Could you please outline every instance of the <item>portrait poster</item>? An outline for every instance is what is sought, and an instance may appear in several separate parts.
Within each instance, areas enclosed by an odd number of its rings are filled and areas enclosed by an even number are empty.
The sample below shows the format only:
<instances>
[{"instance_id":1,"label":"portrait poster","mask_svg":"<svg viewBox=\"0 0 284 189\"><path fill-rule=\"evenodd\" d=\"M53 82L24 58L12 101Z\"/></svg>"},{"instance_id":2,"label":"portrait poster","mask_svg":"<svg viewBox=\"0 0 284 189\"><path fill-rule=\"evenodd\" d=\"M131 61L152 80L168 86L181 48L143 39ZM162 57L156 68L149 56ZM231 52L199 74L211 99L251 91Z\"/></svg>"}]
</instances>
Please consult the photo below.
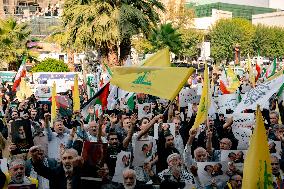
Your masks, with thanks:
<instances>
[{"instance_id":1,"label":"portrait poster","mask_svg":"<svg viewBox=\"0 0 284 189\"><path fill-rule=\"evenodd\" d=\"M129 168L131 161L131 152L122 151L117 155L116 168L115 166L115 171L112 181L115 182L119 183L123 183L123 178L122 173L125 169Z\"/></svg>"},{"instance_id":2,"label":"portrait poster","mask_svg":"<svg viewBox=\"0 0 284 189\"><path fill-rule=\"evenodd\" d=\"M7 159L5 158L1 159L0 160L0 168L2 171L4 173L8 171Z\"/></svg>"},{"instance_id":3,"label":"portrait poster","mask_svg":"<svg viewBox=\"0 0 284 189\"><path fill-rule=\"evenodd\" d=\"M214 182L218 185L223 182L227 182L225 181L229 178L225 174L228 168L227 162L197 162L198 171L197 171L201 184L203 184L205 188L210 185Z\"/></svg>"},{"instance_id":4,"label":"portrait poster","mask_svg":"<svg viewBox=\"0 0 284 189\"><path fill-rule=\"evenodd\" d=\"M163 131L164 133L166 132L171 133L175 138L175 124L173 123L157 123L155 124L154 125L154 139L158 140L159 137L159 133Z\"/></svg>"},{"instance_id":5,"label":"portrait poster","mask_svg":"<svg viewBox=\"0 0 284 189\"><path fill-rule=\"evenodd\" d=\"M197 95L197 89L195 88L184 88L180 91L179 96L179 103L180 107L185 107L189 104L188 103L194 104L192 103L199 103L200 99L200 95Z\"/></svg>"},{"instance_id":6,"label":"portrait poster","mask_svg":"<svg viewBox=\"0 0 284 189\"><path fill-rule=\"evenodd\" d=\"M153 115L152 112L151 108L151 104L149 103L146 103L142 104L138 104L138 119L140 120L145 117L149 118L151 119Z\"/></svg>"},{"instance_id":7,"label":"portrait poster","mask_svg":"<svg viewBox=\"0 0 284 189\"><path fill-rule=\"evenodd\" d=\"M249 146L249 144L250 138L252 134L252 130L248 128L243 128L239 127L241 128L232 128L232 130L236 139L238 140L238 145L237 149L240 150L247 150Z\"/></svg>"},{"instance_id":8,"label":"portrait poster","mask_svg":"<svg viewBox=\"0 0 284 189\"><path fill-rule=\"evenodd\" d=\"M13 156L14 155L24 153L28 153L29 149L33 146L33 141L31 128L31 124L30 120L17 120L13 122L12 123L11 127L12 141L17 147L16 150L12 151Z\"/></svg>"},{"instance_id":9,"label":"portrait poster","mask_svg":"<svg viewBox=\"0 0 284 189\"><path fill-rule=\"evenodd\" d=\"M153 145L154 145L152 141L148 140L137 140L135 143L134 154L133 165L136 166L143 166L144 164L145 163L150 161L153 156Z\"/></svg>"},{"instance_id":10,"label":"portrait poster","mask_svg":"<svg viewBox=\"0 0 284 189\"><path fill-rule=\"evenodd\" d=\"M269 141L268 144L269 144L269 148L270 154L277 156L280 160L281 158L282 151L281 146L281 141Z\"/></svg>"},{"instance_id":11,"label":"portrait poster","mask_svg":"<svg viewBox=\"0 0 284 189\"><path fill-rule=\"evenodd\" d=\"M221 150L221 161L224 161L238 163L244 163L244 160L246 156L247 150Z\"/></svg>"},{"instance_id":12,"label":"portrait poster","mask_svg":"<svg viewBox=\"0 0 284 189\"><path fill-rule=\"evenodd\" d=\"M8 185L8 189L36 189L36 187L37 189L36 184L11 184L13 185Z\"/></svg>"},{"instance_id":13,"label":"portrait poster","mask_svg":"<svg viewBox=\"0 0 284 189\"><path fill-rule=\"evenodd\" d=\"M101 143L85 141L83 145L82 156L86 164L91 166L95 166L99 169L103 167L106 159L107 147L107 143Z\"/></svg>"}]
</instances>

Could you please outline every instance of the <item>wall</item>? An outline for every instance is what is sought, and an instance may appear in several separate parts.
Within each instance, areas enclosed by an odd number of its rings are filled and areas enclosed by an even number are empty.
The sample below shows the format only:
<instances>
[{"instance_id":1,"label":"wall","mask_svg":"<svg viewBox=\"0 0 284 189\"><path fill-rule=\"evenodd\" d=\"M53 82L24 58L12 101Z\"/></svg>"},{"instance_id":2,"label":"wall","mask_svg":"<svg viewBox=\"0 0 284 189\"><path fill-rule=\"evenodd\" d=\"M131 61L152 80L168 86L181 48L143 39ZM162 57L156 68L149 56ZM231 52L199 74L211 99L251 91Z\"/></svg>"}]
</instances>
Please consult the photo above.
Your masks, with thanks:
<instances>
[{"instance_id":1,"label":"wall","mask_svg":"<svg viewBox=\"0 0 284 189\"><path fill-rule=\"evenodd\" d=\"M264 7L268 8L269 6L269 0L194 0L190 1L196 3L200 5L214 3L220 2L225 3L231 4L244 5L260 7Z\"/></svg>"},{"instance_id":2,"label":"wall","mask_svg":"<svg viewBox=\"0 0 284 189\"><path fill-rule=\"evenodd\" d=\"M228 19L232 18L232 12L219 10L213 9L212 10L212 16L210 17L194 18L194 26L196 29L205 30L209 30L210 26L216 23L219 19L223 19L227 18Z\"/></svg>"},{"instance_id":3,"label":"wall","mask_svg":"<svg viewBox=\"0 0 284 189\"><path fill-rule=\"evenodd\" d=\"M284 0L269 0L269 7L272 8L283 10L284 10Z\"/></svg>"},{"instance_id":4,"label":"wall","mask_svg":"<svg viewBox=\"0 0 284 189\"><path fill-rule=\"evenodd\" d=\"M263 24L269 26L274 26L283 27L284 29L284 11L279 11L281 12L268 13L264 14L254 15L252 17L252 23L255 24Z\"/></svg>"}]
</instances>

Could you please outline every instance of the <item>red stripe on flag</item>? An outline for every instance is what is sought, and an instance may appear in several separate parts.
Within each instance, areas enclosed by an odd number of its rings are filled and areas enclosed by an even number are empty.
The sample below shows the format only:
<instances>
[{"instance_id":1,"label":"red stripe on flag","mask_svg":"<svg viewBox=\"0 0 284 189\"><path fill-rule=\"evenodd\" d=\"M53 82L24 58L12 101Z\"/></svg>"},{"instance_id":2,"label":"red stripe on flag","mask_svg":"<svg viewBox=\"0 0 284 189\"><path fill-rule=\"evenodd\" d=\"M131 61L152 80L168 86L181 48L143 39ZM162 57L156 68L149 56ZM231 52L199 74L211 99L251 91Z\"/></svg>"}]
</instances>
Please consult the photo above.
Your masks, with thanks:
<instances>
[{"instance_id":1,"label":"red stripe on flag","mask_svg":"<svg viewBox=\"0 0 284 189\"><path fill-rule=\"evenodd\" d=\"M105 110L107 107L107 100L109 93L109 88L110 84L108 83L107 83L104 89L100 95L99 97L98 97L101 102L102 110Z\"/></svg>"},{"instance_id":2,"label":"red stripe on flag","mask_svg":"<svg viewBox=\"0 0 284 189\"><path fill-rule=\"evenodd\" d=\"M257 62L256 65L256 70L257 72L256 81L260 78L261 74L261 68L258 64Z\"/></svg>"},{"instance_id":3,"label":"red stripe on flag","mask_svg":"<svg viewBox=\"0 0 284 189\"><path fill-rule=\"evenodd\" d=\"M223 94L230 94L230 93L229 89L228 91L226 85L224 84L222 80L220 80L220 89Z\"/></svg>"}]
</instances>

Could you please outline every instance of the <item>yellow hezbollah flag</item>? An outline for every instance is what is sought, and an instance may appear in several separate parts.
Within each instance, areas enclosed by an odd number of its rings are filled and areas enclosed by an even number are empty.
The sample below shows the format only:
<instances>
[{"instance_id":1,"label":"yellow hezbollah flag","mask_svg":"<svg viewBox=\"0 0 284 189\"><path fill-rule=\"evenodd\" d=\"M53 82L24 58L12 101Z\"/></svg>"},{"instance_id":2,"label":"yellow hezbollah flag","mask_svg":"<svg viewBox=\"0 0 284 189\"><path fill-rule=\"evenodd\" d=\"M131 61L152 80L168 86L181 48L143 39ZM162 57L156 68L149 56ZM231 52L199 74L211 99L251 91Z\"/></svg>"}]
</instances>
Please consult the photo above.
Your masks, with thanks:
<instances>
[{"instance_id":1,"label":"yellow hezbollah flag","mask_svg":"<svg viewBox=\"0 0 284 189\"><path fill-rule=\"evenodd\" d=\"M167 48L163 49L159 51L150 57L146 60L145 61L142 65L144 67L171 67L170 54L169 50L170 49Z\"/></svg>"},{"instance_id":2,"label":"yellow hezbollah flag","mask_svg":"<svg viewBox=\"0 0 284 189\"><path fill-rule=\"evenodd\" d=\"M242 188L244 189L273 189L272 180L272 172L271 165L270 156L267 137L262 115L258 104L256 115L256 125L252 137L251 135L250 144L244 163L243 179Z\"/></svg>"},{"instance_id":3,"label":"yellow hezbollah flag","mask_svg":"<svg viewBox=\"0 0 284 189\"><path fill-rule=\"evenodd\" d=\"M78 75L76 74L74 79L74 83L73 96L73 112L78 111L80 111L80 103L79 90L78 79Z\"/></svg>"},{"instance_id":4,"label":"yellow hezbollah flag","mask_svg":"<svg viewBox=\"0 0 284 189\"><path fill-rule=\"evenodd\" d=\"M239 87L240 86L240 82L237 76L231 68L228 68L227 71L227 76L229 80L229 85L227 89L232 93L236 91Z\"/></svg>"},{"instance_id":5,"label":"yellow hezbollah flag","mask_svg":"<svg viewBox=\"0 0 284 189\"><path fill-rule=\"evenodd\" d=\"M276 103L276 107L275 110L278 114L279 116L279 118L278 121L279 119L278 124L282 124L282 122L280 112L278 106L278 101L274 102Z\"/></svg>"},{"instance_id":6,"label":"yellow hezbollah flag","mask_svg":"<svg viewBox=\"0 0 284 189\"><path fill-rule=\"evenodd\" d=\"M209 83L209 77L207 63L205 63L204 76L204 82L203 86L200 100L196 117L194 124L192 128L192 129L196 129L197 128L206 120L208 115L208 111L210 107L211 102L210 101Z\"/></svg>"},{"instance_id":7,"label":"yellow hezbollah flag","mask_svg":"<svg viewBox=\"0 0 284 189\"><path fill-rule=\"evenodd\" d=\"M152 95L160 97L166 99L173 100L179 92L182 87L194 70L193 68L188 68L154 67L114 67L113 72L114 73L112 79L110 80L111 84L115 85L120 88L127 91L139 93L143 93Z\"/></svg>"},{"instance_id":8,"label":"yellow hezbollah flag","mask_svg":"<svg viewBox=\"0 0 284 189\"><path fill-rule=\"evenodd\" d=\"M16 95L19 101L21 102L30 97L33 93L31 89L25 80L26 79L22 79L20 83L20 89L21 90L17 91Z\"/></svg>"},{"instance_id":9,"label":"yellow hezbollah flag","mask_svg":"<svg viewBox=\"0 0 284 189\"><path fill-rule=\"evenodd\" d=\"M56 114L57 105L56 102L56 84L54 81L52 89L52 99L51 114L51 127L53 127L53 123L56 118L57 115Z\"/></svg>"}]
</instances>

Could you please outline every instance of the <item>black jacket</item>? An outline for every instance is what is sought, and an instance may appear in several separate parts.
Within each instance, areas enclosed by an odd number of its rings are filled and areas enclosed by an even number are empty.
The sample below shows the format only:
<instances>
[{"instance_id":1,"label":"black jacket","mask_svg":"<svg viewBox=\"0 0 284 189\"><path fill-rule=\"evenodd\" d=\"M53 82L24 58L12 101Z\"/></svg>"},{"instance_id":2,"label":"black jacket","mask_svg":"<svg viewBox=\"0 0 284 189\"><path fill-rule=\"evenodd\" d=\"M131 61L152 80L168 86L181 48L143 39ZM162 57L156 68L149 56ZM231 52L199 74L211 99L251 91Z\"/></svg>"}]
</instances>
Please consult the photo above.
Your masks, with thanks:
<instances>
[{"instance_id":1,"label":"black jacket","mask_svg":"<svg viewBox=\"0 0 284 189\"><path fill-rule=\"evenodd\" d=\"M58 166L54 168L50 168L43 165L43 163L32 163L35 170L38 174L49 180L49 182L50 188L55 189L66 189L67 187L67 181L63 167L62 163ZM80 189L80 182L81 174L79 169L75 168L74 169L74 173L72 177L72 189Z\"/></svg>"}]
</instances>

